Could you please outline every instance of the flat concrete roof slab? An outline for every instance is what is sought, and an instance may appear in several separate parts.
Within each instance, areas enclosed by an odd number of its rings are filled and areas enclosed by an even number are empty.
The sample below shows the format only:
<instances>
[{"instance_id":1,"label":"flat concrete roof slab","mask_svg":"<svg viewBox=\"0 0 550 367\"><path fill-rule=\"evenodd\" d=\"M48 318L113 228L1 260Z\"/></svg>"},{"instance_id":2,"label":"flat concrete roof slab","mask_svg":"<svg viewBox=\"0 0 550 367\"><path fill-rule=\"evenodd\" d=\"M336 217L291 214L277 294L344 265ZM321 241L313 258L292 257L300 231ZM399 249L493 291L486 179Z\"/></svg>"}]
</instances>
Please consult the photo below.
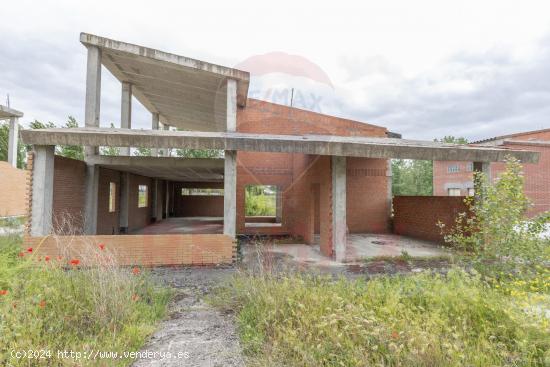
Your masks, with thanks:
<instances>
[{"instance_id":1,"label":"flat concrete roof slab","mask_svg":"<svg viewBox=\"0 0 550 367\"><path fill-rule=\"evenodd\" d=\"M224 166L224 159L183 158L177 157L158 157L136 156L92 156L87 158L87 164L95 164L102 167L149 177L157 178L174 181L187 182L223 182Z\"/></svg>"},{"instance_id":2,"label":"flat concrete roof slab","mask_svg":"<svg viewBox=\"0 0 550 367\"><path fill-rule=\"evenodd\" d=\"M488 162L505 160L507 156L512 156L524 163L538 163L539 153L531 151L510 149L506 147L500 147L461 145L428 141L387 138L363 137L352 137L321 135L282 135L218 132L113 129L107 128L78 128L70 129L58 128L50 129L22 130L21 135L24 143L36 145L66 145L165 148L213 149L247 151L289 153L376 158L392 158L426 160Z\"/></svg>"},{"instance_id":3,"label":"flat concrete roof slab","mask_svg":"<svg viewBox=\"0 0 550 367\"><path fill-rule=\"evenodd\" d=\"M225 131L226 123L226 106L227 102L226 81L229 78L237 81L237 103L241 106L246 105L250 77L248 72L243 71L153 49L81 32L80 41L86 46L94 46L100 48L102 55L101 62L119 81L131 83L133 95L150 111L160 113L160 122L183 129L207 131Z\"/></svg>"},{"instance_id":4,"label":"flat concrete roof slab","mask_svg":"<svg viewBox=\"0 0 550 367\"><path fill-rule=\"evenodd\" d=\"M23 116L23 113L21 112L6 106L2 105L0 105L0 120L7 119L14 117L18 118Z\"/></svg>"}]
</instances>

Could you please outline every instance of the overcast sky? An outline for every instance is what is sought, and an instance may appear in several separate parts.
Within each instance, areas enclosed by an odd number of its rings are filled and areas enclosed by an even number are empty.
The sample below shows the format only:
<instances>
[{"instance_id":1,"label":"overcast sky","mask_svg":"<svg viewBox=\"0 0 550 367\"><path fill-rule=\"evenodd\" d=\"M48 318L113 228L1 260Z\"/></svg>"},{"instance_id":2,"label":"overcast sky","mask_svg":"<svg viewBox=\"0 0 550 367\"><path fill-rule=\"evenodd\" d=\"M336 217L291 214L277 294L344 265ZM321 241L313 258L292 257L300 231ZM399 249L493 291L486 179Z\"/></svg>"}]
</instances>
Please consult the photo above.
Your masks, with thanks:
<instances>
[{"instance_id":1,"label":"overcast sky","mask_svg":"<svg viewBox=\"0 0 550 367\"><path fill-rule=\"evenodd\" d=\"M515 132L550 127L550 3L546 1L441 1L332 1L322 2L274 1L136 1L4 1L1 5L3 15L0 24L0 104L4 104L9 92L12 107L25 112L24 123L35 119L63 124L71 114L82 124L84 109L85 69L86 49L79 43L79 33L83 31L232 67L254 56L277 52L301 57L320 68L328 76L331 85L296 75L286 75L284 71L252 78L251 93L256 97L270 99L270 91L294 88L303 98L305 107L331 114L384 126L409 138L431 139L449 134L475 139ZM104 69L101 112L101 125L120 124L120 84ZM134 103L134 127L150 127L150 116L139 103Z\"/></svg>"}]
</instances>

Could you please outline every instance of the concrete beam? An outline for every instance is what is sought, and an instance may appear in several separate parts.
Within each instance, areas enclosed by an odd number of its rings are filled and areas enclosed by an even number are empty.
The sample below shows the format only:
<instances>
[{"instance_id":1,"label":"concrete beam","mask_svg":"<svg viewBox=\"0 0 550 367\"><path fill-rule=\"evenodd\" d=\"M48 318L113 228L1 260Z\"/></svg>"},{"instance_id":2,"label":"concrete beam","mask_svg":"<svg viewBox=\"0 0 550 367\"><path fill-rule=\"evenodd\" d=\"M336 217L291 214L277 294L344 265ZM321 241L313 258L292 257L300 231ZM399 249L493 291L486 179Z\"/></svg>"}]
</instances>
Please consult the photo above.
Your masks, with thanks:
<instances>
[{"instance_id":1,"label":"concrete beam","mask_svg":"<svg viewBox=\"0 0 550 367\"><path fill-rule=\"evenodd\" d=\"M126 129L132 129L132 84L126 82L122 82L121 97L121 128ZM124 147L120 149L120 154L128 156L130 155L130 147Z\"/></svg>"},{"instance_id":2,"label":"concrete beam","mask_svg":"<svg viewBox=\"0 0 550 367\"><path fill-rule=\"evenodd\" d=\"M85 112L85 127L100 127L100 107L101 85L101 50L95 46L88 46L87 62ZM98 145L94 146L85 146L85 152L86 156L98 154Z\"/></svg>"},{"instance_id":3,"label":"concrete beam","mask_svg":"<svg viewBox=\"0 0 550 367\"><path fill-rule=\"evenodd\" d=\"M32 182L31 225L31 236L45 236L51 233L52 227L53 199L54 169L54 156L55 146L35 146L33 163Z\"/></svg>"},{"instance_id":4,"label":"concrete beam","mask_svg":"<svg viewBox=\"0 0 550 367\"><path fill-rule=\"evenodd\" d=\"M12 165L13 167L17 168L18 148L19 127L18 122L18 117L11 117L9 124L9 130L8 153L8 163Z\"/></svg>"},{"instance_id":5,"label":"concrete beam","mask_svg":"<svg viewBox=\"0 0 550 367\"><path fill-rule=\"evenodd\" d=\"M165 131L153 131L106 129L99 128L89 129L76 128L74 129L42 129L21 131L21 137L26 144L45 145L91 145L178 148L235 150L244 151L293 153L376 158L391 158L428 160L484 162L503 161L509 156L515 157L524 163L538 163L539 152L495 147L460 145L427 141L419 141L402 139L367 137L352 137L321 135L304 135L300 136L225 132Z\"/></svg>"},{"instance_id":6,"label":"concrete beam","mask_svg":"<svg viewBox=\"0 0 550 367\"><path fill-rule=\"evenodd\" d=\"M152 130L158 130L159 128L159 114L155 112L153 112L152 115ZM157 148L152 148L151 153L152 157L156 157L160 154L157 153L159 153Z\"/></svg>"},{"instance_id":7,"label":"concrete beam","mask_svg":"<svg viewBox=\"0 0 550 367\"><path fill-rule=\"evenodd\" d=\"M0 120L7 119L14 117L18 118L23 117L23 113L19 111L3 105L0 105Z\"/></svg>"},{"instance_id":8,"label":"concrete beam","mask_svg":"<svg viewBox=\"0 0 550 367\"><path fill-rule=\"evenodd\" d=\"M332 243L336 261L340 262L344 261L346 257L347 237L346 199L346 177L347 173L346 166L346 157L334 156L333 155L331 164L332 182Z\"/></svg>"},{"instance_id":9,"label":"concrete beam","mask_svg":"<svg viewBox=\"0 0 550 367\"><path fill-rule=\"evenodd\" d=\"M98 200L99 190L99 167L92 164L87 164L86 181L84 226L84 233L87 235L96 235L97 233Z\"/></svg>"}]
</instances>

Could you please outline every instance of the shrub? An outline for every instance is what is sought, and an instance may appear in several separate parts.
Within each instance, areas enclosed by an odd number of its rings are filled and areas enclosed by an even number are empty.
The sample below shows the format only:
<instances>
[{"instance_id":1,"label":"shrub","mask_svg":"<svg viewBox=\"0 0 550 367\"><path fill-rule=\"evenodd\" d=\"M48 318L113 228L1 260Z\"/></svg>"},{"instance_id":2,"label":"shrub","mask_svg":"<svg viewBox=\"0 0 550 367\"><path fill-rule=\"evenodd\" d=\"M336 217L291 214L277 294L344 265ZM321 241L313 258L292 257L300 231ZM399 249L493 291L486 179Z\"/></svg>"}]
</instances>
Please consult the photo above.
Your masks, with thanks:
<instances>
[{"instance_id":1,"label":"shrub","mask_svg":"<svg viewBox=\"0 0 550 367\"><path fill-rule=\"evenodd\" d=\"M528 220L525 215L530 203L524 192L524 181L519 161L513 158L508 158L506 162L506 169L491 186L484 174L477 172L475 178L477 191L476 196L465 199L470 211L458 216L454 227L446 231L444 239L455 247L469 251L484 259L495 258L502 260L540 261L545 257L549 259L549 241L541 238L541 233L549 219L548 212L532 221Z\"/></svg>"},{"instance_id":2,"label":"shrub","mask_svg":"<svg viewBox=\"0 0 550 367\"><path fill-rule=\"evenodd\" d=\"M144 271L119 267L111 258L107 248L90 249L86 257L81 259L61 258L52 258L38 255L34 249L21 252L19 241L0 239L0 290L7 291L0 298L0 365L28 366L30 360L10 358L11 350L50 350L53 355L48 363L55 365L103 365L107 361L81 360L57 360L57 351L71 350L82 352L93 350L124 352L139 350L147 335L153 331L158 320L163 317L169 297L168 291L155 286ZM108 360L109 365L127 365L132 359L124 358L116 361Z\"/></svg>"}]
</instances>

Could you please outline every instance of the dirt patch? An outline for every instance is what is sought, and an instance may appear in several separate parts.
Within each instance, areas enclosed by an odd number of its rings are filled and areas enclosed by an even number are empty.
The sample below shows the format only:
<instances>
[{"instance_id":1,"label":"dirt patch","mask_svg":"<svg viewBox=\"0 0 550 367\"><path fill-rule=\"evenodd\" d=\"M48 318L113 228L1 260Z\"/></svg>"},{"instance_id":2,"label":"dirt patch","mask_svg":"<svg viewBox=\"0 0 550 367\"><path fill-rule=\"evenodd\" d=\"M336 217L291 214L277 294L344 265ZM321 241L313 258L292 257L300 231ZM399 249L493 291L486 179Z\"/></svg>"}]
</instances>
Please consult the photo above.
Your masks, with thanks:
<instances>
[{"instance_id":1,"label":"dirt patch","mask_svg":"<svg viewBox=\"0 0 550 367\"><path fill-rule=\"evenodd\" d=\"M234 268L159 268L152 271L154 277L163 283L173 288L176 293L170 308L168 318L160 325L158 330L141 350L156 353L159 357L152 359L139 359L133 365L134 367L153 366L231 366L244 366L240 346L236 332L233 315L220 312L213 308L204 301L205 296L217 285L233 274ZM178 358L178 353L184 357Z\"/></svg>"}]
</instances>

